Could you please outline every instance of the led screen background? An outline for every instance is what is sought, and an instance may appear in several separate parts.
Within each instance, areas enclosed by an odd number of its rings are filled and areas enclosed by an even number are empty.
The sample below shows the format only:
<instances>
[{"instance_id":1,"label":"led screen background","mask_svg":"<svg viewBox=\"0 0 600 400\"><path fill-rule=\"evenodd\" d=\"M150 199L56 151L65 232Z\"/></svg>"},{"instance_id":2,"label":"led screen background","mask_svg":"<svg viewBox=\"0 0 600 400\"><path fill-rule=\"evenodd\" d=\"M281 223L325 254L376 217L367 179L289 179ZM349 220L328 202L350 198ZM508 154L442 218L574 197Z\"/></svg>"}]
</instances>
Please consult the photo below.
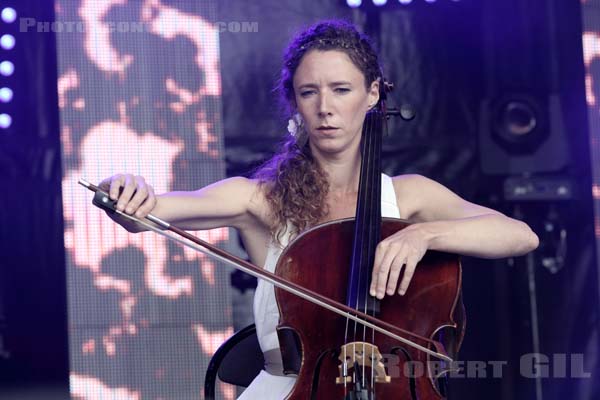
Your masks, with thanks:
<instances>
[{"instance_id":1,"label":"led screen background","mask_svg":"<svg viewBox=\"0 0 600 400\"><path fill-rule=\"evenodd\" d=\"M213 352L232 333L228 270L205 257L176 245L153 233L131 234L110 220L103 212L91 205L91 194L76 183L81 177L95 183L115 173L127 172L144 176L158 192L199 188L224 177L218 30L215 25L215 2L179 2L108 0L62 0L56 2L58 65L58 85L63 163L63 207L65 222L64 238L67 256L71 377L71 394L76 399L197 399L201 397L205 368ZM229 229L218 229L198 233L202 238L231 250ZM233 389L222 386L219 390L224 398L234 398Z\"/></svg>"},{"instance_id":2,"label":"led screen background","mask_svg":"<svg viewBox=\"0 0 600 400\"><path fill-rule=\"evenodd\" d=\"M600 252L600 1L596 0L582 0L583 28L584 28L583 37L584 60L586 68L586 98L588 106L588 111L593 180L592 192L594 200L595 224L595 229L597 241L597 248Z\"/></svg>"}]
</instances>

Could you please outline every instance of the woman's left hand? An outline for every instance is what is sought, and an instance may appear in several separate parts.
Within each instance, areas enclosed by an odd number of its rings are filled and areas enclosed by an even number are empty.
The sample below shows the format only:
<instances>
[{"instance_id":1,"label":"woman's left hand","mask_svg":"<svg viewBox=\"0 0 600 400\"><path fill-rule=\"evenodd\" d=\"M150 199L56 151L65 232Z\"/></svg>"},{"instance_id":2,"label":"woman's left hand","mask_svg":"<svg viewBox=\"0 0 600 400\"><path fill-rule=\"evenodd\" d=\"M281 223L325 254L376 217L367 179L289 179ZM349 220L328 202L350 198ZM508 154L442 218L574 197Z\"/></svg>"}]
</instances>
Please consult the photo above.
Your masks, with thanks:
<instances>
[{"instance_id":1,"label":"woman's left hand","mask_svg":"<svg viewBox=\"0 0 600 400\"><path fill-rule=\"evenodd\" d=\"M410 225L381 241L376 248L375 258L370 289L370 294L380 299L386 295L393 295L397 287L399 295L404 295L410 283L418 263L422 258L428 249L430 236L425 227L425 223L418 223ZM403 270L402 279L398 287L398 282Z\"/></svg>"}]
</instances>

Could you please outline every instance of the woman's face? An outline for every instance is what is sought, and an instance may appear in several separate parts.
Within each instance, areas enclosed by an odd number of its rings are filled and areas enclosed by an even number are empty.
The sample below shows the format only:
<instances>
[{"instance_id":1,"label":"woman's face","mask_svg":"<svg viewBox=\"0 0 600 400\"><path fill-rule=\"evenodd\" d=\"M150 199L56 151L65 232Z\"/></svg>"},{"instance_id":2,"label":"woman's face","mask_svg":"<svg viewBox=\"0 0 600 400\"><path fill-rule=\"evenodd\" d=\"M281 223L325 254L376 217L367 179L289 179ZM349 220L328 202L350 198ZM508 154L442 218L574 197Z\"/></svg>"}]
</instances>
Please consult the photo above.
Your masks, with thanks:
<instances>
[{"instance_id":1,"label":"woman's face","mask_svg":"<svg viewBox=\"0 0 600 400\"><path fill-rule=\"evenodd\" d=\"M312 149L322 153L339 153L349 149L358 149L361 135L363 122L368 109L376 103L379 97L379 82L373 82L367 91L365 84L365 79L362 73L344 52L333 50L324 51L312 50L303 57L295 73L293 80L296 107L303 119L309 138Z\"/></svg>"}]
</instances>

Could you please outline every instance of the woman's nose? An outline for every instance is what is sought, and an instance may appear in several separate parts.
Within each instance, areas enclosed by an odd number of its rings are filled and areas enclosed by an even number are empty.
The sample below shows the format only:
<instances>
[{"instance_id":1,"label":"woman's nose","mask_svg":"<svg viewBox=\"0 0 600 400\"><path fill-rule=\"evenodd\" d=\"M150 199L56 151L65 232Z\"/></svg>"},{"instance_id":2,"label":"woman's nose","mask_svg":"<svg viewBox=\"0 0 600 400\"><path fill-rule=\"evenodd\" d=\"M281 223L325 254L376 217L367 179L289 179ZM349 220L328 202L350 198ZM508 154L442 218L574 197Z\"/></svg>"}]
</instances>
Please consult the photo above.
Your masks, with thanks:
<instances>
[{"instance_id":1,"label":"woman's nose","mask_svg":"<svg viewBox=\"0 0 600 400\"><path fill-rule=\"evenodd\" d=\"M318 111L320 116L322 116L327 115L331 113L330 106L330 101L327 94L324 93L319 96Z\"/></svg>"}]
</instances>

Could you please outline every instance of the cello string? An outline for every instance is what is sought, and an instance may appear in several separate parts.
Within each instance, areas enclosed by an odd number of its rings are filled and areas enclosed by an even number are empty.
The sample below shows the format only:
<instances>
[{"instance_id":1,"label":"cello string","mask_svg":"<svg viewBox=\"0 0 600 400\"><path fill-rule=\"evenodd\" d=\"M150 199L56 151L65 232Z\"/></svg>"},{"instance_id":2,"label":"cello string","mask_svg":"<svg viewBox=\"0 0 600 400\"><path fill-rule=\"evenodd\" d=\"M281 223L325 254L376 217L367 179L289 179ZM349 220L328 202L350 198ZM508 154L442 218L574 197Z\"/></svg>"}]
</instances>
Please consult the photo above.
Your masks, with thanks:
<instances>
[{"instance_id":1,"label":"cello string","mask_svg":"<svg viewBox=\"0 0 600 400\"><path fill-rule=\"evenodd\" d=\"M370 142L370 154L372 158L370 161L370 179L371 187L369 192L370 198L370 203L372 208L370 212L370 221L366 240L368 244L367 248L369 253L367 259L370 263L374 258L373 254L377 244L374 242L373 237L377 222L377 214L376 210L381 207L380 195L377 192L378 185L377 184L377 161L377 148L376 143L379 132L372 126L369 133L371 137ZM364 286L364 311L368 313L369 292L369 281L367 280ZM374 337L372 329L371 331L371 354L364 354L365 360L362 365L366 365L366 358L368 355L373 360L374 348ZM374 376L373 365L371 364L370 380L371 390L374 390ZM375 116L372 120L372 125L376 124L379 117L377 110L374 109ZM372 272L372 264L363 266L370 272ZM363 367L363 376L366 375L364 370L367 366ZM362 342L366 342L366 335ZM363 331L367 332L366 326Z\"/></svg>"},{"instance_id":2,"label":"cello string","mask_svg":"<svg viewBox=\"0 0 600 400\"><path fill-rule=\"evenodd\" d=\"M374 259L374 255L378 240L377 240L380 229L381 209L381 190L380 151L379 144L381 131L380 120L381 116L379 111L376 107L375 111L376 115L376 119L372 119L374 124L378 124L376 129L371 129L372 155L373 158L371 166L371 182L373 186L371 190L371 203L373 208L371 214L371 221L368 240L370 253L368 259L371 264ZM370 355L371 365L370 381L371 387L374 391L375 377L375 372L373 367L373 363L375 352L375 344L374 331L370 329L371 335L371 351ZM365 311L368 310L367 304L370 298L368 293L370 282L365 285ZM372 265L367 265L369 272L370 277L372 270ZM375 314L375 307L372 307L372 313Z\"/></svg>"},{"instance_id":3,"label":"cello string","mask_svg":"<svg viewBox=\"0 0 600 400\"><path fill-rule=\"evenodd\" d=\"M374 221L373 212L379 205L373 202L378 198L374 192L376 187L374 174L376 157L374 145L375 137L376 133L373 126L377 117L376 110L371 111L374 113L369 120L368 133L369 142L368 151L369 160L367 166L368 166L367 183L368 183L367 192L368 200L365 204L371 204L371 209L369 212L369 222L367 225L366 237L363 238L366 242L367 255L365 259L369 262L372 258L372 250L373 244L371 241L371 235ZM368 355L365 350L367 333L367 328L363 326L363 364L363 370L362 374L363 382L363 386L365 386L366 372L366 358ZM366 279L363 286L360 289L364 297L363 312L368 312L368 289L369 279ZM369 265L361 264L361 269L366 269L367 273L371 269ZM371 368L370 380L372 389L373 375L373 370Z\"/></svg>"},{"instance_id":4,"label":"cello string","mask_svg":"<svg viewBox=\"0 0 600 400\"><path fill-rule=\"evenodd\" d=\"M351 284L355 286L349 289L357 294L353 308L359 309L359 301L362 276L362 263L360 262L363 258L364 247L359 245L359 239L364 240L363 229L366 203L363 199L364 194L361 191L368 181L368 174L362 172L368 167L368 160L369 136L368 134L370 119L367 113L363 124L367 124L362 128L363 134L361 141L361 177L358 193L355 212L356 216L363 216L359 223L358 217L355 220L355 230L353 248L354 265L351 267L357 267L358 278L357 281L351 280ZM357 331L358 327L354 323L353 330L353 343L357 342ZM353 345L353 350L356 355L355 345Z\"/></svg>"},{"instance_id":5,"label":"cello string","mask_svg":"<svg viewBox=\"0 0 600 400\"><path fill-rule=\"evenodd\" d=\"M366 206L369 202L369 185L370 181L369 172L371 149L371 144L370 125L372 118L368 113L365 120L365 126L363 138L364 144L361 161L364 168L364 175L365 181L361 188L365 190L360 199L361 203L361 214L363 218L361 221L361 229L360 234L361 244L363 244L365 239L364 230L366 225L368 225L364 219L368 219ZM357 303L363 294L362 289L363 265L365 246L361 246L360 261L358 265L359 271L358 275L359 279L357 283L358 287L357 286L358 295L356 299ZM363 329L362 338L362 346L361 353L364 357L365 351L365 345L364 341L365 337L365 329ZM362 371L361 376L362 382L360 383L364 386L365 373L364 358L361 367ZM359 306L358 302L355 307L357 310ZM363 313L365 310L364 305L363 307Z\"/></svg>"},{"instance_id":6,"label":"cello string","mask_svg":"<svg viewBox=\"0 0 600 400\"><path fill-rule=\"evenodd\" d=\"M360 249L360 253L357 257L359 262L356 266L358 269L358 278L356 290L357 292L356 302L354 308L359 309L360 306L358 302L362 294L361 289L361 285L363 273L363 263L361 262L364 258L363 253L365 249L358 242L360 238L361 242L364 240L364 230L366 214L365 206L367 202L365 198L367 194L368 184L369 180L368 173L370 143L369 126L371 119L368 113L363 123L365 126L363 130L361 162L361 179L365 179L361 183L358 194L357 205L357 216L361 215L360 226L358 219L355 222L357 226L355 237L355 248ZM361 376L364 384L364 361L363 364L363 370ZM357 343L356 336L356 324L355 326L354 343ZM362 350L363 356L365 348L363 340ZM354 354L356 355L356 350L353 345ZM364 340L364 328L363 330L363 338ZM365 192L361 192L363 188Z\"/></svg>"},{"instance_id":7,"label":"cello string","mask_svg":"<svg viewBox=\"0 0 600 400\"><path fill-rule=\"evenodd\" d=\"M364 215L368 220L368 223L364 224L362 241L367 245L363 247L366 251L366 258L364 254L361 260L369 262L373 259L373 242L372 238L375 220L374 210L381 206L374 203L378 197L376 192L377 186L375 181L377 168L376 163L376 133L374 127L378 117L376 108L370 114L365 131L366 139L366 143L363 162L366 163L365 201L364 208L370 203L371 207L367 213L366 209ZM366 268L367 280L362 280L358 289L363 297L363 312L367 313L368 309L369 294L368 294L371 266L361 262L360 267L361 273L358 275L362 277ZM361 353L363 357L361 378L362 377L364 387L367 376L366 371L366 357L372 356L374 349L371 345L371 354L367 354L366 344L367 342L367 328L363 326L363 336L362 340L363 346ZM373 379L373 370L371 367L370 380L372 389ZM372 334L371 344L375 343Z\"/></svg>"},{"instance_id":8,"label":"cello string","mask_svg":"<svg viewBox=\"0 0 600 400\"><path fill-rule=\"evenodd\" d=\"M372 233L375 236L371 239L376 243L375 250L380 239L381 225L381 221L382 217L381 212L381 192L382 188L381 181L381 153L383 130L386 127L385 112L386 105L385 100L386 96L385 91L385 85L383 81L380 89L380 93L383 92L378 111L378 121L381 125L376 138L377 142L377 147L375 150L377 158L374 174L376 174L374 183L378 201L378 211ZM372 346L371 359L371 384L373 388L375 384L375 346ZM375 331L371 329L371 340L374 345L375 343ZM373 315L375 315L375 307L373 307ZM371 260L376 257L373 253Z\"/></svg>"},{"instance_id":9,"label":"cello string","mask_svg":"<svg viewBox=\"0 0 600 400\"><path fill-rule=\"evenodd\" d=\"M347 346L344 346L347 344L348 334L350 319L346 318L345 331L345 335L343 343L344 343L343 350L343 364L342 366L343 370L342 377L344 380L344 395L348 394L347 393L347 384L346 377L348 368L347 367Z\"/></svg>"}]
</instances>

